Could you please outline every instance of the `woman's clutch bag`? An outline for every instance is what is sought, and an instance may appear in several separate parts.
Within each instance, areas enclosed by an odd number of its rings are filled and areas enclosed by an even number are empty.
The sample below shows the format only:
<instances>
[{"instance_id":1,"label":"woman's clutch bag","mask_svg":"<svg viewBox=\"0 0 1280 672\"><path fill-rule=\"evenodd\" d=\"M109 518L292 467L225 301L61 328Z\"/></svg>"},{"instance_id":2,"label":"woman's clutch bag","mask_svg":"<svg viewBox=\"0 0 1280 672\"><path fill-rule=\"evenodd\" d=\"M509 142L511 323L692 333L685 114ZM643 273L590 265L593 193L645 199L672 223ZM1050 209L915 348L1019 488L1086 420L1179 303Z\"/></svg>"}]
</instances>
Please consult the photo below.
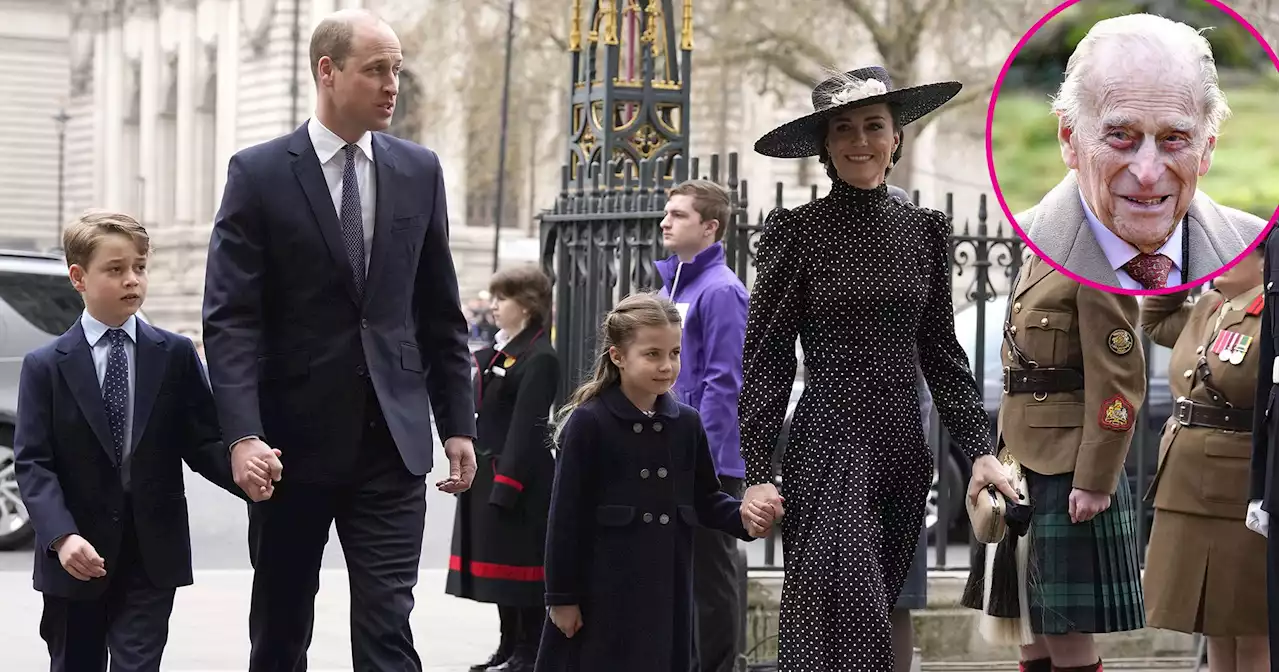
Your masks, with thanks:
<instances>
[{"instance_id":1,"label":"woman's clutch bag","mask_svg":"<svg viewBox=\"0 0 1280 672\"><path fill-rule=\"evenodd\" d=\"M988 485L986 489L977 495L976 500L966 498L968 513L973 531L978 542L985 544L991 544L998 543L1004 539L1008 529L1005 519L1006 499L993 485Z\"/></svg>"}]
</instances>

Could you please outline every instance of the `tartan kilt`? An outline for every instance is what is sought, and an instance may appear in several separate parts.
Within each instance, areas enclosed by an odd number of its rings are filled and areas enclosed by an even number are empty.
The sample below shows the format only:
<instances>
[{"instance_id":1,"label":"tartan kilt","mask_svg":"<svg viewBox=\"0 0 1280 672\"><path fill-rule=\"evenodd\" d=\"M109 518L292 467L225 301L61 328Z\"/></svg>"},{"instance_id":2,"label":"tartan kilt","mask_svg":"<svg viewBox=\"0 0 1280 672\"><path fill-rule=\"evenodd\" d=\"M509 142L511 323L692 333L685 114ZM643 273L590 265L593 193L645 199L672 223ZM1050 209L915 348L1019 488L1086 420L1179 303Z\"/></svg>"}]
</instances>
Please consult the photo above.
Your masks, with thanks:
<instances>
[{"instance_id":1,"label":"tartan kilt","mask_svg":"<svg viewBox=\"0 0 1280 672\"><path fill-rule=\"evenodd\" d=\"M1137 630L1146 626L1134 503L1127 476L1122 473L1108 509L1087 523L1073 524L1068 513L1073 474L1042 475L1023 468L1034 511L1029 532L1030 546L1028 599L1031 631L1036 634L1104 633ZM972 559L970 579L962 602L964 606L981 610L985 546L978 544ZM1001 615L1016 617L1016 612Z\"/></svg>"}]
</instances>

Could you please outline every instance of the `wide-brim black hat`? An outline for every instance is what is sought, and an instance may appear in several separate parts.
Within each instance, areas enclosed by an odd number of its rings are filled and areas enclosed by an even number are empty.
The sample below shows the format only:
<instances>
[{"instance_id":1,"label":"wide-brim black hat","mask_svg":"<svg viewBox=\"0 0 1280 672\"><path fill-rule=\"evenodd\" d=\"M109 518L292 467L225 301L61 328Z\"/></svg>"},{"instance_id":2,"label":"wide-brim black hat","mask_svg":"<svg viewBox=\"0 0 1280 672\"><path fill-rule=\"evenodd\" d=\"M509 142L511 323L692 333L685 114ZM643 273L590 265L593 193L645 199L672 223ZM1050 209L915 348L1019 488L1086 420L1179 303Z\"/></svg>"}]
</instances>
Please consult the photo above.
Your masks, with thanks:
<instances>
[{"instance_id":1,"label":"wide-brim black hat","mask_svg":"<svg viewBox=\"0 0 1280 672\"><path fill-rule=\"evenodd\" d=\"M757 153L776 158L801 158L820 154L820 145L829 117L850 109L887 102L894 111L898 126L904 126L932 112L953 98L963 88L960 82L948 81L895 89L887 70L877 65L854 70L828 78L814 88L811 97L815 112L782 125L761 137L753 146Z\"/></svg>"}]
</instances>

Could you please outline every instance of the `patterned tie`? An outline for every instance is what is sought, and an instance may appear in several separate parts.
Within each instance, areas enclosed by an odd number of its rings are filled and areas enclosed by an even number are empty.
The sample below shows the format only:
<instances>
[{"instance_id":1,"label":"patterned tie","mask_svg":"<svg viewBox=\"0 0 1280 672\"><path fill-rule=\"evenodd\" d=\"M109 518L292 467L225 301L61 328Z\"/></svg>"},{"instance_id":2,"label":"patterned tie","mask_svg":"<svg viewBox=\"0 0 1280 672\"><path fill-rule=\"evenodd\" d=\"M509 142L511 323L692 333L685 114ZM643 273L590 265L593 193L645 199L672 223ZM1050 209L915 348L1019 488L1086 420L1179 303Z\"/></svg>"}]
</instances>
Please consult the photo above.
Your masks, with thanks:
<instances>
[{"instance_id":1,"label":"patterned tie","mask_svg":"<svg viewBox=\"0 0 1280 672\"><path fill-rule=\"evenodd\" d=\"M1169 275L1173 265L1173 260L1162 254L1148 254L1142 253L1127 262L1122 267L1134 280L1138 282L1146 289L1157 289L1166 287Z\"/></svg>"},{"instance_id":2,"label":"patterned tie","mask_svg":"<svg viewBox=\"0 0 1280 672\"><path fill-rule=\"evenodd\" d=\"M110 329L107 333L110 343L110 350L106 373L102 387L102 393L113 439L115 455L117 464L121 464L124 450L128 391L129 386L127 357L125 349L126 333L120 329Z\"/></svg>"},{"instance_id":3,"label":"patterned tie","mask_svg":"<svg viewBox=\"0 0 1280 672\"><path fill-rule=\"evenodd\" d=\"M352 270L358 297L363 295L365 276L365 263L363 218L359 188L355 168L355 155L358 148L354 145L349 144L344 147L345 153L345 160L343 172L340 220L344 244Z\"/></svg>"}]
</instances>

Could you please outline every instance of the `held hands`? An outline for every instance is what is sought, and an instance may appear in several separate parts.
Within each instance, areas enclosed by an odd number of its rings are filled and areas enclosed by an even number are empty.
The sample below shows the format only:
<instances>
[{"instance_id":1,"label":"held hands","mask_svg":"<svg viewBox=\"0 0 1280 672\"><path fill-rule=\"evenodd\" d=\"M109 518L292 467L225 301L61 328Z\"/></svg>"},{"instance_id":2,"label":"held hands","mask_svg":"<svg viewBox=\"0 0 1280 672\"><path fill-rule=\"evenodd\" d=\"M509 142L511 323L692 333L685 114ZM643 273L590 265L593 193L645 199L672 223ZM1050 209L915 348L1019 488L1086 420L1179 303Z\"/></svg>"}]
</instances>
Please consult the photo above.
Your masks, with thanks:
<instances>
[{"instance_id":1,"label":"held hands","mask_svg":"<svg viewBox=\"0 0 1280 672\"><path fill-rule=\"evenodd\" d=\"M53 545L61 565L71 576L81 581L88 581L93 578L100 578L106 576L105 562L88 541L79 535L71 534L58 539Z\"/></svg>"},{"instance_id":2,"label":"held hands","mask_svg":"<svg viewBox=\"0 0 1280 672\"><path fill-rule=\"evenodd\" d=\"M740 511L744 527L751 536L761 538L768 536L774 523L784 517L785 511L783 504L784 499L772 483L761 483L748 488L743 496Z\"/></svg>"},{"instance_id":3,"label":"held hands","mask_svg":"<svg viewBox=\"0 0 1280 672\"><path fill-rule=\"evenodd\" d=\"M1108 509L1112 500L1109 494L1075 488L1073 488L1069 496L1069 513L1073 523L1086 522Z\"/></svg>"},{"instance_id":4,"label":"held hands","mask_svg":"<svg viewBox=\"0 0 1280 672\"><path fill-rule=\"evenodd\" d=\"M435 483L440 491L450 494L458 494L468 490L471 486L477 468L475 455L472 440L468 437L455 436L446 440L443 448L451 466L448 479Z\"/></svg>"},{"instance_id":5,"label":"held hands","mask_svg":"<svg viewBox=\"0 0 1280 672\"><path fill-rule=\"evenodd\" d=\"M572 638L583 626L581 611L578 605L559 605L549 607L549 616L553 623L567 638Z\"/></svg>"},{"instance_id":6,"label":"held hands","mask_svg":"<svg viewBox=\"0 0 1280 672\"><path fill-rule=\"evenodd\" d=\"M280 460L281 451L270 448L265 442L255 438L249 438L237 442L232 448L231 461L234 481L253 502L260 502L269 499L274 491L274 482L281 481L283 466Z\"/></svg>"}]
</instances>

